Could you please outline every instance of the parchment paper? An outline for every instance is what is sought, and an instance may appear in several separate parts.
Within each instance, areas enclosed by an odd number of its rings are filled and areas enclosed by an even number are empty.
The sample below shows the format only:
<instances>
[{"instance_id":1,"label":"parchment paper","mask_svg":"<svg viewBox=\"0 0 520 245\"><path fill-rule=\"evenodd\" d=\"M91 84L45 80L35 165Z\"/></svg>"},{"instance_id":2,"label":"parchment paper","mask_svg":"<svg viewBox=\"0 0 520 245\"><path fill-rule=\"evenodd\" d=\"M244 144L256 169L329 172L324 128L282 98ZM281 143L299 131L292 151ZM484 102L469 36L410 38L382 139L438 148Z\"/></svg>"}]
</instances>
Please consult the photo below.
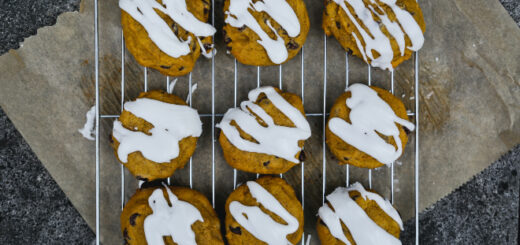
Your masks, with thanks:
<instances>
[{"instance_id":1,"label":"parchment paper","mask_svg":"<svg viewBox=\"0 0 520 245\"><path fill-rule=\"evenodd\" d=\"M402 64L395 72L396 94L402 97L409 109L413 111L414 99L421 99L420 133L420 208L423 209L451 191L487 166L514 145L520 143L520 88L519 83L520 31L498 1L480 0L440 0L436 1L419 1L427 23L426 42L420 53L420 98L413 98L413 65L411 60ZM81 137L77 130L84 124L85 112L94 104L94 62L93 1L83 1L80 13L67 13L60 16L55 26L40 29L37 36L26 39L23 48L0 56L0 104L54 178L91 227L95 228L95 178L94 143ZM100 78L102 97L102 113L117 115L120 109L121 38L117 0L99 2L100 24ZM120 168L108 144L108 137L112 119L102 119L101 144L101 232L103 244L120 244L119 212L121 203L120 187L121 183ZM309 113L322 112L323 76L323 33L321 27L322 1L306 1L312 26L305 47L305 109ZM316 212L321 204L322 162L322 117L309 117L314 134L306 144L307 160L305 164L305 231L313 235L312 244L319 244L314 229ZM395 203L404 220L411 218L414 210L413 173L413 137L395 169ZM217 34L216 81L216 113L222 113L233 106L233 58L225 53L221 32ZM212 199L211 174L211 119L204 117L204 131L193 159L193 187ZM327 109L345 88L345 54L333 38L328 38L328 66ZM201 57L193 73L193 81L199 85L193 97L194 105L202 114L211 112L211 86L210 61ZM216 163L216 210L222 218L225 200L232 189L232 170L224 161L217 141L215 145ZM143 69L136 64L131 55L127 53L125 61L126 100L134 98L143 88ZM300 94L300 55L283 66L283 89ZM239 66L238 100L245 99L248 91L256 86L256 67ZM328 153L327 162L327 193L345 182L345 171ZM386 196L390 196L389 168L384 167L374 172L374 189ZM350 57L350 82L366 82L367 68L358 58ZM262 85L278 85L278 67L261 68ZM288 171L284 178L300 193L300 166ZM372 79L376 85L389 88L390 77L388 72L373 70ZM165 88L166 78L151 70L148 76L150 89ZM189 173L187 167L173 175L173 184L188 185ZM351 180L367 184L367 171L351 168ZM138 186L130 174L126 173L126 201ZM173 93L183 96L187 95L187 77L182 77ZM217 26L223 26L222 1L218 0L215 5ZM254 179L254 175L239 173L239 182Z\"/></svg>"}]
</instances>

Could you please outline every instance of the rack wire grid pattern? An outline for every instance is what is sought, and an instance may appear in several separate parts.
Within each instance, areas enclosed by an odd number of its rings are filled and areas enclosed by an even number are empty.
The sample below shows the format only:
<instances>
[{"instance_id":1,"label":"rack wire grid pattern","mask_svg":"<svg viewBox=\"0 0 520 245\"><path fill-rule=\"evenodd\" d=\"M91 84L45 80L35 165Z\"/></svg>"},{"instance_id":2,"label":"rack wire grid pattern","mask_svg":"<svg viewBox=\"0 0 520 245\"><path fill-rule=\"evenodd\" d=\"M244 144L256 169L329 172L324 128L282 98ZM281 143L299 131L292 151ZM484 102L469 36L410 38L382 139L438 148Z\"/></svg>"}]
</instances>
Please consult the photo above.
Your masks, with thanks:
<instances>
[{"instance_id":1,"label":"rack wire grid pattern","mask_svg":"<svg viewBox=\"0 0 520 245\"><path fill-rule=\"evenodd\" d=\"M96 195L96 245L100 245L100 126L100 119L118 119L119 115L100 115L99 66L99 32L98 9L98 0L94 0L95 64L95 126ZM408 112L408 116L415 117L414 176L415 210L415 244L419 244L419 168L420 164L419 153L419 59L418 52L414 52L413 58L414 64L414 82L415 112ZM325 204L326 190L326 183L327 155L325 139L327 111L326 101L327 97L327 37L324 33L323 38L324 61L323 86L323 111L319 113L306 113L306 117L322 117L322 204ZM213 55L211 61L211 113L198 114L202 117L211 117L212 163L212 205L215 209L215 117L223 117L224 113L215 113L215 60ZM125 83L125 46L123 33L121 29L121 113L124 109ZM302 46L300 54L301 70L301 93L302 105L305 100L305 77L304 46ZM301 197L302 210L305 206L304 196L305 192L305 164L303 160L300 164L301 170ZM125 206L125 182L124 167L121 163L121 211ZM238 63L234 58L234 107L237 107ZM394 162L390 167L390 181L391 191L390 202L394 204ZM345 88L349 87L349 54L345 51ZM189 106L192 107L192 75L191 71L188 75L188 92ZM148 90L147 68L143 67L143 74L144 92ZM345 164L345 183L348 187L350 180L350 166ZM192 157L189 161L189 187L193 188L192 173ZM283 81L283 66L279 64L279 89L282 89ZM261 87L261 67L257 66L256 86ZM394 71L390 71L390 92L394 95ZM215 26L214 0L211 0L211 24ZM233 188L237 188L237 170L233 168ZM368 168L368 176L369 188L372 188L372 170ZM367 64L368 85L371 86L371 67ZM166 76L166 90L169 91L171 84L170 77ZM305 245L305 233L302 234L301 244ZM166 180L170 185L170 177ZM311 241L309 236L307 244ZM279 174L282 179L283 174Z\"/></svg>"}]
</instances>

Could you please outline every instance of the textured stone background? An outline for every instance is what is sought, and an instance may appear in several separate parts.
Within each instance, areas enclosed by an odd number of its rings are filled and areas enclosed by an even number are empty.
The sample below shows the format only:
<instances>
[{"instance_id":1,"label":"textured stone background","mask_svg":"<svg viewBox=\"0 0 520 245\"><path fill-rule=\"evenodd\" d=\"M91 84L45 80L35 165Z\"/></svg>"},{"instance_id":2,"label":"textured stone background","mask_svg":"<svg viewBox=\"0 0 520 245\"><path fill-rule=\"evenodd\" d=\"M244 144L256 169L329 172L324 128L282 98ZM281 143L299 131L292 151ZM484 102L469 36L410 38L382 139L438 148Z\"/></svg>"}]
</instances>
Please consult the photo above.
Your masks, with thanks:
<instances>
[{"instance_id":1,"label":"textured stone background","mask_svg":"<svg viewBox=\"0 0 520 245\"><path fill-rule=\"evenodd\" d=\"M92 242L93 235L84 222L35 156L19 134L0 110L0 169L1 173L0 216L0 241L4 244L15 244L31 242L39 244L54 244L67 243L78 244ZM421 238L425 244L459 243L463 244L482 243L493 241L498 244L514 244L518 236L518 170L520 149L516 147L511 152L471 181L434 205L421 215ZM1 1L0 6L0 54L12 48L17 48L19 43L23 38L36 33L38 27L55 24L55 17L61 12L79 9L78 1ZM520 6L518 1L504 0L501 1L517 23L520 23ZM406 227L411 227L402 235L406 245L412 236L413 222L408 222Z\"/></svg>"},{"instance_id":2,"label":"textured stone background","mask_svg":"<svg viewBox=\"0 0 520 245\"><path fill-rule=\"evenodd\" d=\"M41 163L20 134L11 123L0 107L0 244L88 244L95 239L95 235Z\"/></svg>"},{"instance_id":3,"label":"textured stone background","mask_svg":"<svg viewBox=\"0 0 520 245\"><path fill-rule=\"evenodd\" d=\"M518 145L481 173L424 211L420 215L420 244L519 244L519 207L520 197L519 193L520 185L520 145ZM409 220L405 225L405 230L401 237L403 244L412 244L415 240L415 220Z\"/></svg>"}]
</instances>

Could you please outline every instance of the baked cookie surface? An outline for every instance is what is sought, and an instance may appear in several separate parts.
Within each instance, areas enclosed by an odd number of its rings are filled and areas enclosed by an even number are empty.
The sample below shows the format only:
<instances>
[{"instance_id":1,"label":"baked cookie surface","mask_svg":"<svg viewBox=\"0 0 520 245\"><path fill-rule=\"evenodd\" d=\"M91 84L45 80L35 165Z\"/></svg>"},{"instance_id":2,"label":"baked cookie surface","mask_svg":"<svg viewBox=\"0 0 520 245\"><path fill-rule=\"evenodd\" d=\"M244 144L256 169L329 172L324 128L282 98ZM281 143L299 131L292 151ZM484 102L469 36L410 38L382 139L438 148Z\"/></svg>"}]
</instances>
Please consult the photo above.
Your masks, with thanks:
<instances>
[{"instance_id":1,"label":"baked cookie surface","mask_svg":"<svg viewBox=\"0 0 520 245\"><path fill-rule=\"evenodd\" d=\"M125 103L125 109L114 123L114 127L111 138L116 157L136 178L146 181L170 177L176 169L183 168L195 150L198 138L202 131L202 124L196 110L192 109L180 97L158 90L141 93L135 101ZM177 153L174 152L173 148L177 148ZM120 148L122 142L126 145Z\"/></svg>"},{"instance_id":2,"label":"baked cookie surface","mask_svg":"<svg viewBox=\"0 0 520 245\"><path fill-rule=\"evenodd\" d=\"M267 176L263 176L255 181L249 181L238 187L231 193L226 202L226 216L225 220L226 230L226 237L230 245L241 244L288 244L286 243L295 244L302 238L304 219L302 206L296 197L293 189L288 185L286 181L280 178ZM269 228L269 232L264 231Z\"/></svg>"},{"instance_id":3,"label":"baked cookie surface","mask_svg":"<svg viewBox=\"0 0 520 245\"><path fill-rule=\"evenodd\" d=\"M406 109L403 103L396 97L386 90L373 86L369 87L362 84L355 84L350 86L348 90L337 98L331 109L326 129L326 142L330 150L338 160L340 164L349 164L357 167L368 168L376 168L386 164L390 164L403 154L408 138L406 130L414 130L414 125L407 121L408 117ZM351 101L353 90L357 97ZM356 122L352 122L352 115L356 115ZM356 108L356 112L352 113L352 108ZM350 99L352 104L348 106Z\"/></svg>"},{"instance_id":4,"label":"baked cookie surface","mask_svg":"<svg viewBox=\"0 0 520 245\"><path fill-rule=\"evenodd\" d=\"M327 36L333 35L345 50L364 60L374 67L391 70L404 61L410 58L413 52L418 50L422 47L424 40L423 34L425 30L425 24L422 12L416 0L326 0L322 26Z\"/></svg>"},{"instance_id":5,"label":"baked cookie surface","mask_svg":"<svg viewBox=\"0 0 520 245\"><path fill-rule=\"evenodd\" d=\"M271 1L249 0L228 0L224 1L225 25L223 28L227 50L242 64L258 66L266 66L284 63L292 58L298 53L305 41L309 30L310 24L306 7L302 0L289 0Z\"/></svg>"},{"instance_id":6,"label":"baked cookie surface","mask_svg":"<svg viewBox=\"0 0 520 245\"><path fill-rule=\"evenodd\" d=\"M126 47L140 65L155 69L167 76L181 76L189 73L193 68L201 53L207 56L211 56L213 45L212 35L214 34L215 30L212 26L206 23L208 20L211 4L209 0L186 0L183 15L193 15L193 20L187 17L181 21L175 21L167 12L182 11L182 8L177 5L172 4L170 0L146 0L141 2L139 7L135 4L136 0L120 0L121 14L121 21ZM168 49L177 46L180 48L176 53ZM147 29L143 23L147 23L147 21L151 22L150 27ZM149 33L153 31L155 42L151 37ZM186 30L192 28L200 29L194 34L195 30ZM133 15L128 13L133 11ZM200 42L196 39L200 37ZM150 6L145 9L144 6ZM175 11L171 10L176 7Z\"/></svg>"},{"instance_id":7,"label":"baked cookie surface","mask_svg":"<svg viewBox=\"0 0 520 245\"><path fill-rule=\"evenodd\" d=\"M224 157L229 165L240 170L253 173L268 174L277 174L285 172L303 160L304 156L302 149L304 142L310 135L310 126L306 120L303 105L299 96L288 92L283 92L276 88L270 87L263 87L250 91L249 100L241 103L242 108L229 109L218 126L221 130L219 141L222 148ZM253 112L251 108L258 110Z\"/></svg>"},{"instance_id":8,"label":"baked cookie surface","mask_svg":"<svg viewBox=\"0 0 520 245\"><path fill-rule=\"evenodd\" d=\"M153 241L162 241L166 244L196 244L191 242L195 242L200 245L224 244L220 231L220 222L211 204L204 195L194 190L188 188L168 186L169 187L151 187L138 190L126 204L120 217L121 225L121 230L126 244L135 245L154 244Z\"/></svg>"},{"instance_id":9,"label":"baked cookie surface","mask_svg":"<svg viewBox=\"0 0 520 245\"><path fill-rule=\"evenodd\" d=\"M402 221L398 213L389 202L371 190L365 190L360 183L355 183L348 188L342 187L338 187L334 192L327 196L327 201L325 205L320 208L318 214L317 231L321 244L333 245L356 244L366 244L367 242L373 244L402 244L399 240L400 231L403 229Z\"/></svg>"}]
</instances>

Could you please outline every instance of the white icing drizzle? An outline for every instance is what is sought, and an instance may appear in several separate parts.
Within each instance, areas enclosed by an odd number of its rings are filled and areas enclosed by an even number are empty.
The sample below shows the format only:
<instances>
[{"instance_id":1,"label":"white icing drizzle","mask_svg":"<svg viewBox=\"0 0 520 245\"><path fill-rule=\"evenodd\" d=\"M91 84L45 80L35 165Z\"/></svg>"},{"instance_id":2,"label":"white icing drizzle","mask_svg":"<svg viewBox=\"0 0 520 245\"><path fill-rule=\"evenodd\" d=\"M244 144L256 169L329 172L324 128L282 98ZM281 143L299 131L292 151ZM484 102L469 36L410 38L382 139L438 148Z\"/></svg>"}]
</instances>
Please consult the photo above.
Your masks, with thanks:
<instances>
[{"instance_id":1,"label":"white icing drizzle","mask_svg":"<svg viewBox=\"0 0 520 245\"><path fill-rule=\"evenodd\" d=\"M191 36L185 41L180 40L174 33L168 24L157 14L156 10L160 11L167 15L179 25L197 37L204 37L211 36L217 31L213 26L200 21L191 13L187 10L187 6L185 0L162 0L162 5L155 0L119 0L119 7L129 14L144 27L152 41L165 53L172 57L177 58L183 55L190 53L189 43L191 42ZM204 45L200 45L203 55L207 56L203 46Z\"/></svg>"},{"instance_id":2,"label":"white icing drizzle","mask_svg":"<svg viewBox=\"0 0 520 245\"><path fill-rule=\"evenodd\" d=\"M234 27L240 28L245 25L257 34L259 37L258 43L263 46L272 62L278 64L284 63L288 56L288 52L284 41L273 27L269 21L265 22L276 36L275 40L271 39L267 33L263 30L250 11L262 12L263 11L270 15L288 34L291 37L295 37L299 35L300 31L300 24L296 14L289 4L284 0L266 0L253 2L252 0L230 0L229 10L225 13L227 14L225 21L227 23Z\"/></svg>"},{"instance_id":3,"label":"white icing drizzle","mask_svg":"<svg viewBox=\"0 0 520 245\"><path fill-rule=\"evenodd\" d=\"M95 106L92 106L86 114L86 121L83 128L78 130L82 135L85 138L89 140L95 140L95 131L94 133L95 127Z\"/></svg>"},{"instance_id":4,"label":"white icing drizzle","mask_svg":"<svg viewBox=\"0 0 520 245\"><path fill-rule=\"evenodd\" d=\"M388 165L397 159L402 153L402 145L399 136L399 129L396 124L400 124L412 131L416 128L412 123L397 116L389 105L377 95L377 92L364 84L353 84L346 90L351 92L351 97L346 100L346 104L351 110L349 116L351 124L338 117L331 118L328 124L330 130L344 141L349 144L371 156L380 162ZM393 145L388 143L377 134L378 133L387 136L392 136L397 146L397 150Z\"/></svg>"},{"instance_id":5,"label":"white icing drizzle","mask_svg":"<svg viewBox=\"0 0 520 245\"><path fill-rule=\"evenodd\" d=\"M262 87L250 91L248 95L248 101L241 102L241 109L237 108L229 109L225 114L221 122L217 127L221 128L225 135L234 146L244 151L261 153L278 156L279 157L298 164L299 160L294 156L302 150L297 141L308 139L311 135L310 127L306 119L299 110L286 101L273 87ZM261 107L254 103L258 97L262 93L266 95L273 105L292 121L296 127L289 127L276 125L273 120ZM253 137L258 143L249 141L242 138L237 128L231 125L231 121L235 121L242 130ZM255 115L268 125L265 127L258 123Z\"/></svg>"},{"instance_id":6,"label":"white icing drizzle","mask_svg":"<svg viewBox=\"0 0 520 245\"><path fill-rule=\"evenodd\" d=\"M367 58L370 58L372 66L384 69L393 70L392 61L394 54L390 43L390 39L382 32L380 24L373 18L372 13L379 17L382 24L396 41L399 47L401 56L404 55L405 48L407 48L413 51L419 50L422 46L424 42L424 37L420 27L410 13L396 5L396 0L378 0L391 8L396 17L397 22L391 21L381 5L375 0L369 0L371 4L375 5L377 9L370 5L364 3L363 0L334 0L345 12L349 18L354 24L361 35L360 38L354 31L352 34L361 53L364 60L368 62ZM408 47L405 46L405 33L410 40L412 45ZM381 55L375 60L372 53L373 50L378 52ZM354 11L352 13L347 6L347 2L351 6ZM354 16L360 19L363 25L357 21ZM365 46L363 47L362 43L359 38L363 39ZM362 26L362 25L368 29L368 33ZM378 9L382 14L377 12Z\"/></svg>"},{"instance_id":7,"label":"white icing drizzle","mask_svg":"<svg viewBox=\"0 0 520 245\"><path fill-rule=\"evenodd\" d=\"M182 245L196 245L195 234L190 226L197 221L204 222L203 218L198 209L189 203L178 199L167 186L163 184L165 186L171 206L168 205L167 201L164 197L162 189L156 189L150 196L148 200L149 205L153 212L144 219L144 228L146 240L149 245L164 245L163 236L171 236L173 241L177 244Z\"/></svg>"},{"instance_id":8,"label":"white icing drizzle","mask_svg":"<svg viewBox=\"0 0 520 245\"><path fill-rule=\"evenodd\" d=\"M167 103L161 101L145 98L140 98L134 101L124 103L124 109L136 116L145 120L155 126L148 132L152 135L148 135L142 132L129 130L123 127L122 123L118 120L114 120L113 135L120 143L117 151L119 159L126 164L128 154L133 152L140 151L144 157L152 161L160 163L167 162L177 157L179 153L179 141L189 136L198 137L202 134L202 123L196 110L184 105L179 105Z\"/></svg>"},{"instance_id":9,"label":"white icing drizzle","mask_svg":"<svg viewBox=\"0 0 520 245\"><path fill-rule=\"evenodd\" d=\"M272 212L284 220L288 224L286 225L279 223L272 219L269 215L265 213L257 206L246 206L237 201L230 202L229 209L234 219L243 227L256 238L270 245L284 245L291 244L286 237L297 230L299 226L298 220L293 216L281 205L279 201L259 184L253 181L248 181L247 185L252 196L266 209Z\"/></svg>"},{"instance_id":10,"label":"white icing drizzle","mask_svg":"<svg viewBox=\"0 0 520 245\"><path fill-rule=\"evenodd\" d=\"M399 224L401 230L403 230L403 225L400 217L389 201L374 193L366 191L361 184L357 182L350 186L349 188L341 187L336 188L331 194L327 195L327 199L332 209L326 204L321 207L318 212L321 219L326 225L333 236L348 245L351 244L346 237L342 230L341 221L348 228L356 244L362 245L369 244L377 245L382 244L401 244L400 241L375 223L353 199L349 195L349 191L358 191L363 199L376 201L379 207L395 221Z\"/></svg>"},{"instance_id":11,"label":"white icing drizzle","mask_svg":"<svg viewBox=\"0 0 520 245\"><path fill-rule=\"evenodd\" d=\"M194 92L197 90L198 86L198 84L196 83L192 85L191 90L191 95L189 92L187 97L186 99L186 103L188 103L190 99L190 95L192 97Z\"/></svg>"}]
</instances>

